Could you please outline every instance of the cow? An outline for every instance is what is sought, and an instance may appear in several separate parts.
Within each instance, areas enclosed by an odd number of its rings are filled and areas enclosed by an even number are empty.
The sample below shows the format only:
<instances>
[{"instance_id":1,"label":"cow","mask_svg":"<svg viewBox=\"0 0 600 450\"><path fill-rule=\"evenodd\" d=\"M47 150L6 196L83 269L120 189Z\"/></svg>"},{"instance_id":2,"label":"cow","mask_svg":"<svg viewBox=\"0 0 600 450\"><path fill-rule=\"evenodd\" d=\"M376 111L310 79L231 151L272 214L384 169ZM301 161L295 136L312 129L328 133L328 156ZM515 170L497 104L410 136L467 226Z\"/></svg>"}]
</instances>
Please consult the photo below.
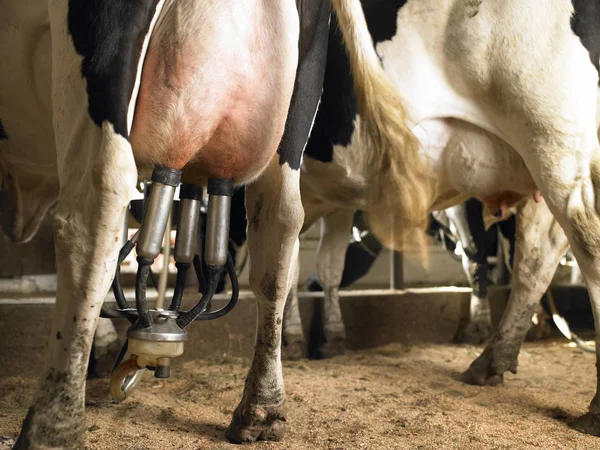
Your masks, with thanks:
<instances>
[{"instance_id":1,"label":"cow","mask_svg":"<svg viewBox=\"0 0 600 450\"><path fill-rule=\"evenodd\" d=\"M463 375L465 382L484 385L501 384L506 371L516 371L519 349L527 333L534 310L548 286L563 254L570 244L589 291L597 324L600 320L600 190L600 158L596 119L600 41L596 33L600 23L600 10L594 2L561 0L531 3L508 0L472 1L458 0L364 1L363 7L372 38L385 71L407 104L409 126L421 143L420 157L428 162L430 171L412 175L435 179L435 191L423 191L420 184L389 185L385 179L386 171L373 171L377 157L364 150L359 131L369 123L357 114L348 62L335 37L337 28L332 25L323 95L301 169L301 190L305 215L304 230L322 217L322 237L331 234L331 239L323 239L316 264L325 293L326 331L332 340L343 339L343 326L337 300L345 249L355 209L367 211L370 228L386 247L417 240L413 212L405 196L415 192L428 198L429 210L446 209L472 197L481 200L490 212L501 220L512 206L517 208L513 287L502 321L483 352ZM573 424L577 429L600 436L600 393L590 403L589 411ZM385 160L386 170L402 173L412 157L399 154L395 160ZM394 192L384 210L372 206L373 199ZM337 239L333 230L346 230Z\"/></svg>"},{"instance_id":2,"label":"cow","mask_svg":"<svg viewBox=\"0 0 600 450\"><path fill-rule=\"evenodd\" d=\"M165 167L167 175L182 172L182 182L203 186L209 178L232 180L235 185L247 185L245 198L249 217L248 243L251 261L250 283L257 300L258 318L255 352L243 395L225 435L234 442L282 438L285 424L285 396L279 351L283 307L290 285L290 269L298 249L298 233L304 220L299 187L299 165L321 95L331 6L338 16L350 60L361 111L370 120L364 136L383 161L398 151L397 142L412 156L416 173L424 172L416 141L405 124L403 104L384 74L372 45L359 0L248 0L141 0L137 2L54 0L46 2L3 2L0 7L0 116L1 229L15 242L25 242L34 234L43 216L51 209L57 262L56 305L43 373L14 448L82 448L84 444L84 387L88 357L101 306L114 276L126 208L138 181L148 180L155 167ZM414 213L426 212L425 203L415 196ZM404 173L389 175L401 184ZM165 181L176 185L176 176Z\"/></svg>"}]
</instances>

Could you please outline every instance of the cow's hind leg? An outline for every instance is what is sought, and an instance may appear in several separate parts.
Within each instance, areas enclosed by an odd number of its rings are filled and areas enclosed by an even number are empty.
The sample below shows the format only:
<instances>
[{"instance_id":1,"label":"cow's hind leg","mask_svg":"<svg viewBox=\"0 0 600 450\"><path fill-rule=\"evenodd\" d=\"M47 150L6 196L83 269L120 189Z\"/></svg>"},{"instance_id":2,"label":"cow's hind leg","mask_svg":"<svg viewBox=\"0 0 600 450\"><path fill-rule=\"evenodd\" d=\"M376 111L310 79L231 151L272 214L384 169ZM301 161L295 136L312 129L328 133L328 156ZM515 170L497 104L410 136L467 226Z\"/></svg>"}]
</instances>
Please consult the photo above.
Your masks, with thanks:
<instances>
[{"instance_id":1,"label":"cow's hind leg","mask_svg":"<svg viewBox=\"0 0 600 450\"><path fill-rule=\"evenodd\" d=\"M319 350L320 356L326 358L344 353L346 336L339 300L339 290L344 270L345 257L354 215L354 210L339 209L321 219L321 237L317 257L317 271L324 293L322 313L323 321L324 341Z\"/></svg>"},{"instance_id":2,"label":"cow's hind leg","mask_svg":"<svg viewBox=\"0 0 600 450\"><path fill-rule=\"evenodd\" d=\"M483 204L475 198L461 204L447 209L446 213L451 222L455 225L463 250L463 267L472 290L470 301L468 319L466 323L461 323L454 338L454 342L463 343L481 344L487 340L492 330L491 315L488 296L488 267L486 251L486 232L483 221L482 210Z\"/></svg>"},{"instance_id":3,"label":"cow's hind leg","mask_svg":"<svg viewBox=\"0 0 600 450\"><path fill-rule=\"evenodd\" d=\"M121 240L121 226L132 189L135 185L137 175L131 149L124 138L115 134L111 125L105 124L102 130L90 126L81 133L71 133L77 141L66 144L65 164L60 168L61 191L54 219L54 232L57 266L57 294L54 320L48 346L45 368L19 438L15 448L82 448L84 435L84 401L86 372L92 341L97 324L101 305L110 287Z\"/></svg>"},{"instance_id":4,"label":"cow's hind leg","mask_svg":"<svg viewBox=\"0 0 600 450\"><path fill-rule=\"evenodd\" d=\"M283 436L285 420L285 395L281 363L281 337L284 305L293 280L293 264L298 255L299 244L298 236L304 217L299 190L299 172L286 165L281 167L275 157L266 171L259 180L246 188L246 202L249 220L248 241L251 261L250 274L250 284L257 301L258 317L255 352L250 371L246 379L243 397L234 413L232 421L227 431L227 438L234 442L242 442L260 440L278 440Z\"/></svg>"},{"instance_id":5,"label":"cow's hind leg","mask_svg":"<svg viewBox=\"0 0 600 450\"><path fill-rule=\"evenodd\" d=\"M527 58L507 58L493 68L499 72L494 79L497 84L489 91L494 99L503 99L496 104L504 108L503 115L498 121L505 133L514 140L514 146L523 158L553 215L564 230L581 270L590 296L596 329L597 355L597 374L600 380L600 285L600 150L596 127L598 72L590 62L589 54L573 36L569 24L571 3L565 2L564 9L548 10L548 14L555 13L561 16L556 22L565 33L561 38L559 28L543 23L526 31L536 31L526 38L534 42L547 42L545 33L551 33L555 44L537 53L527 53ZM589 412L574 424L577 428L588 433L600 436L600 396L597 392L589 407ZM536 285L540 276L539 271L533 270L527 284ZM539 20L533 14L519 20ZM545 70L547 61L552 61L552 70ZM549 255L544 255L542 264L547 261Z\"/></svg>"},{"instance_id":6,"label":"cow's hind leg","mask_svg":"<svg viewBox=\"0 0 600 450\"><path fill-rule=\"evenodd\" d=\"M517 217L516 249L511 294L498 329L483 352L463 375L463 381L471 384L488 385L502 384L504 372L509 371L516 374L518 353L531 325L531 318L541 298L551 281L557 266L568 245L566 236L548 209L545 204L537 204L532 200L528 200L525 204L520 206Z\"/></svg>"},{"instance_id":7,"label":"cow's hind leg","mask_svg":"<svg viewBox=\"0 0 600 450\"><path fill-rule=\"evenodd\" d=\"M596 328L596 342L600 344L600 229L600 150L596 127L598 72L591 62L589 54L571 28L572 2L552 2L553 6L535 10L524 8L506 20L493 24L493 33L479 33L472 43L481 38L479 50L493 45L495 50L487 63L473 58L474 52L454 47L461 54L452 55L452 68L462 72L484 106L495 117L489 117L511 145L519 152L553 215L564 231L579 264L590 295ZM515 282L515 290L530 295L526 301L512 302L503 322L507 324L510 317L516 320L523 335L529 326L531 308L520 309L523 304L533 305L542 295L558 262L557 254L545 252L534 257ZM484 356L475 362L470 372L476 379L493 381L514 362L514 355L492 357L497 363L486 363ZM589 412L576 425L579 429L600 436L600 395L596 394L589 407ZM472 27L468 30L478 33L484 28ZM600 345L597 345L597 361L600 361ZM487 20L480 13L475 21ZM468 29L457 27L456 31L464 33ZM504 339L515 340L516 336L507 335ZM526 236L536 242L537 236Z\"/></svg>"},{"instance_id":8,"label":"cow's hind leg","mask_svg":"<svg viewBox=\"0 0 600 450\"><path fill-rule=\"evenodd\" d=\"M315 2L300 2L300 30L299 62L293 96L278 155L274 156L266 170L258 180L246 188L246 200L248 223L248 245L250 257L250 284L257 301L258 316L255 351L250 371L246 379L243 397L235 412L226 433L228 439L234 442L254 441L259 439L272 440L282 439L285 422L285 395L281 364L281 337L284 305L294 277L293 266L298 255L299 243L298 236L304 220L304 213L300 194L299 173L302 151L308 139L322 90L326 53L330 7L329 1Z\"/></svg>"},{"instance_id":9,"label":"cow's hind leg","mask_svg":"<svg viewBox=\"0 0 600 450\"><path fill-rule=\"evenodd\" d=\"M33 400L15 447L19 449L59 448L64 449L84 448L85 424L84 410L85 378L92 341L102 303L109 289L116 265L126 208L137 180L137 171L131 147L122 135L115 133L113 124L104 120L100 128L91 119L88 110L86 83L81 74L81 57L75 53L72 36L67 28L67 2L49 2L52 25L52 81L53 118L60 190L53 221L57 274L56 306L43 369Z\"/></svg>"},{"instance_id":10,"label":"cow's hind leg","mask_svg":"<svg viewBox=\"0 0 600 450\"><path fill-rule=\"evenodd\" d=\"M562 223L579 266L589 292L594 319L596 336L596 357L597 391L589 406L588 412L578 419L573 425L576 429L600 437L600 148L594 138L594 148L588 174L583 169L582 181L574 180L575 185L570 190L568 197L565 201L563 210L557 209L555 215Z\"/></svg>"},{"instance_id":11,"label":"cow's hind leg","mask_svg":"<svg viewBox=\"0 0 600 450\"><path fill-rule=\"evenodd\" d=\"M579 265L589 293L593 312L596 332L596 349L597 391L589 406L589 411L575 422L574 427L579 430L600 437L600 394L597 390L600 386L600 150L595 134L590 133L588 144L591 149L589 156L577 155L577 159L567 162L563 161L556 166L562 168L571 165L581 165L577 171L577 176L570 180L551 180L553 185L558 187L554 190L555 195L550 197L548 201L552 201L551 208L554 215L561 224L568 238L572 249ZM582 139L582 148L587 143Z\"/></svg>"}]
</instances>

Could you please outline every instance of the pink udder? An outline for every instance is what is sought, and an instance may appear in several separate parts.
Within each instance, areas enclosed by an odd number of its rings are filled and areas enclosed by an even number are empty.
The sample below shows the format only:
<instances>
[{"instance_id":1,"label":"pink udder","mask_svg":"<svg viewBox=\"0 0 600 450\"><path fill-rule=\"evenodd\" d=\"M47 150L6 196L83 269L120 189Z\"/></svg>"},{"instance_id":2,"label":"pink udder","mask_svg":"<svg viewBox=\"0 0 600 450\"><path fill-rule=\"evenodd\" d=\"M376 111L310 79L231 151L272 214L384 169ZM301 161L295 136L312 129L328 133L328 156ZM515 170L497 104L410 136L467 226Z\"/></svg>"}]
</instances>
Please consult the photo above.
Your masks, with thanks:
<instances>
[{"instance_id":1,"label":"pink udder","mask_svg":"<svg viewBox=\"0 0 600 450\"><path fill-rule=\"evenodd\" d=\"M506 216L506 213L509 208L523 199L524 195L511 191L506 191L497 195L482 197L479 198L487 207L490 212L496 217L503 220ZM531 195L536 203L540 203L542 200L542 196L539 190L537 190Z\"/></svg>"}]
</instances>

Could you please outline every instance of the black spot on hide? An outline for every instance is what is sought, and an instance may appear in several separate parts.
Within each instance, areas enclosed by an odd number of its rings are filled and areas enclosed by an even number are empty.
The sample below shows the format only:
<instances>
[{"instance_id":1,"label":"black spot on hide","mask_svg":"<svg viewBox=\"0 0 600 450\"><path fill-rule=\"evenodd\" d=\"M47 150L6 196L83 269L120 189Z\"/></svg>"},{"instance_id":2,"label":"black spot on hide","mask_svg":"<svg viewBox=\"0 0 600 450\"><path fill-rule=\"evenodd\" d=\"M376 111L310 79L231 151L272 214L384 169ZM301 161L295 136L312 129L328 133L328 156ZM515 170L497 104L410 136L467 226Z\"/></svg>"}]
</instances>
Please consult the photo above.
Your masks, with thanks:
<instances>
[{"instance_id":1,"label":"black spot on hide","mask_svg":"<svg viewBox=\"0 0 600 450\"><path fill-rule=\"evenodd\" d=\"M313 0L297 0L297 7L300 19L299 56L299 62L290 106L283 136L278 149L280 165L288 163L292 169L299 169L303 150L308 139L318 103L321 96L327 53L328 26L330 11L330 0L317 1Z\"/></svg>"},{"instance_id":2,"label":"black spot on hide","mask_svg":"<svg viewBox=\"0 0 600 450\"><path fill-rule=\"evenodd\" d=\"M397 34L397 18L400 9L406 4L407 0L362 0L363 9L369 30L375 44L391 39Z\"/></svg>"},{"instance_id":3,"label":"black spot on hide","mask_svg":"<svg viewBox=\"0 0 600 450\"><path fill-rule=\"evenodd\" d=\"M600 3L596 0L573 0L573 4L575 11L571 19L571 27L573 31L580 39L583 45L588 51L591 61L597 71L600 71Z\"/></svg>"},{"instance_id":4,"label":"black spot on hide","mask_svg":"<svg viewBox=\"0 0 600 450\"><path fill-rule=\"evenodd\" d=\"M354 123L358 112L353 87L353 79L351 73L349 61L335 14L331 18L328 46L328 50L321 103L315 121L314 127L305 151L306 156L324 162L331 162L333 157L333 150L335 145L346 146L350 143L355 127ZM374 44L392 39L397 34L397 18L399 10L405 4L407 0L363 0L362 3L365 16Z\"/></svg>"},{"instance_id":5,"label":"black spot on hide","mask_svg":"<svg viewBox=\"0 0 600 450\"><path fill-rule=\"evenodd\" d=\"M328 54L327 58L321 103L315 121L311 135L305 150L305 156L324 162L331 162L333 157L333 145L349 145L354 129L354 123L357 113L356 99L353 90L353 81L350 71L350 64L343 44L336 17L332 14L329 36Z\"/></svg>"},{"instance_id":6,"label":"black spot on hide","mask_svg":"<svg viewBox=\"0 0 600 450\"><path fill-rule=\"evenodd\" d=\"M68 29L72 37L75 49L83 58L81 68L82 75L86 80L89 107L88 111L93 121L99 126L105 121L112 123L116 132L127 138L127 111L134 85L142 45L149 28L158 0L90 0L86 1L69 0L68 11Z\"/></svg>"}]
</instances>

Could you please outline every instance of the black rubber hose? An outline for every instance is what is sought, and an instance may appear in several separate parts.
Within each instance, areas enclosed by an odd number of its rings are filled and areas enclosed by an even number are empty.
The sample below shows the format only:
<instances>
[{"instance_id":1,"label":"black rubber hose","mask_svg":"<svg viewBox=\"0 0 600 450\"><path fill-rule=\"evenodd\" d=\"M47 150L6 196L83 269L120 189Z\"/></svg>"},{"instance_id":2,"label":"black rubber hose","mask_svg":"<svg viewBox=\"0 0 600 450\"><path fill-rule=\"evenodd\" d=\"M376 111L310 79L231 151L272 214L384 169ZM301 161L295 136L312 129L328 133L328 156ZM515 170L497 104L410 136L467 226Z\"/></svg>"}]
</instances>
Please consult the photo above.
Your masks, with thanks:
<instances>
[{"instance_id":1,"label":"black rubber hose","mask_svg":"<svg viewBox=\"0 0 600 450\"><path fill-rule=\"evenodd\" d=\"M185 328L203 312L214 295L216 291L223 268L215 266L209 266L208 271L208 285L200 300L193 308L179 316L177 320L177 323L180 328Z\"/></svg>"},{"instance_id":2,"label":"black rubber hose","mask_svg":"<svg viewBox=\"0 0 600 450\"><path fill-rule=\"evenodd\" d=\"M137 256L138 268L136 280L135 294L136 296L136 306L141 324L146 328L151 325L151 319L149 314L146 309L146 294L148 277L151 265L153 261L147 258Z\"/></svg>"},{"instance_id":3,"label":"black rubber hose","mask_svg":"<svg viewBox=\"0 0 600 450\"><path fill-rule=\"evenodd\" d=\"M112 374L120 364L123 360L128 350L128 339L126 339L125 342L121 348L118 355L113 364L110 374Z\"/></svg>"},{"instance_id":4,"label":"black rubber hose","mask_svg":"<svg viewBox=\"0 0 600 450\"><path fill-rule=\"evenodd\" d=\"M193 264L198 282L199 286L199 292L206 292L208 287L208 283L205 276L203 268L203 264L198 254L196 254L193 259Z\"/></svg>"},{"instance_id":5,"label":"black rubber hose","mask_svg":"<svg viewBox=\"0 0 600 450\"><path fill-rule=\"evenodd\" d=\"M135 244L129 239L122 248L119 253L115 274L112 286L113 293L115 297L117 303L120 309L128 309L129 305L124 294L121 282L120 275L120 266L121 264L129 254L132 250Z\"/></svg>"},{"instance_id":6,"label":"black rubber hose","mask_svg":"<svg viewBox=\"0 0 600 450\"><path fill-rule=\"evenodd\" d=\"M194 320L212 320L217 319L227 314L234 308L238 301L239 297L239 284L232 256L229 253L226 267L227 271L230 277L231 283L232 293L230 301L222 308L216 311L205 313L200 313Z\"/></svg>"},{"instance_id":7,"label":"black rubber hose","mask_svg":"<svg viewBox=\"0 0 600 450\"><path fill-rule=\"evenodd\" d=\"M149 273L149 278L153 287L158 291L158 280L156 279L156 275L154 274L152 270L150 270Z\"/></svg>"},{"instance_id":8,"label":"black rubber hose","mask_svg":"<svg viewBox=\"0 0 600 450\"><path fill-rule=\"evenodd\" d=\"M176 265L177 270L176 283L172 301L170 305L169 310L175 311L179 311L180 308L185 287L187 272L190 267L190 263L183 263L177 262Z\"/></svg>"},{"instance_id":9,"label":"black rubber hose","mask_svg":"<svg viewBox=\"0 0 600 450\"><path fill-rule=\"evenodd\" d=\"M129 320L132 324L136 322L138 318L138 313L136 309L132 308L122 309L118 309L108 308L105 306L101 306L100 316L101 318L116 319L121 319L125 318Z\"/></svg>"}]
</instances>

